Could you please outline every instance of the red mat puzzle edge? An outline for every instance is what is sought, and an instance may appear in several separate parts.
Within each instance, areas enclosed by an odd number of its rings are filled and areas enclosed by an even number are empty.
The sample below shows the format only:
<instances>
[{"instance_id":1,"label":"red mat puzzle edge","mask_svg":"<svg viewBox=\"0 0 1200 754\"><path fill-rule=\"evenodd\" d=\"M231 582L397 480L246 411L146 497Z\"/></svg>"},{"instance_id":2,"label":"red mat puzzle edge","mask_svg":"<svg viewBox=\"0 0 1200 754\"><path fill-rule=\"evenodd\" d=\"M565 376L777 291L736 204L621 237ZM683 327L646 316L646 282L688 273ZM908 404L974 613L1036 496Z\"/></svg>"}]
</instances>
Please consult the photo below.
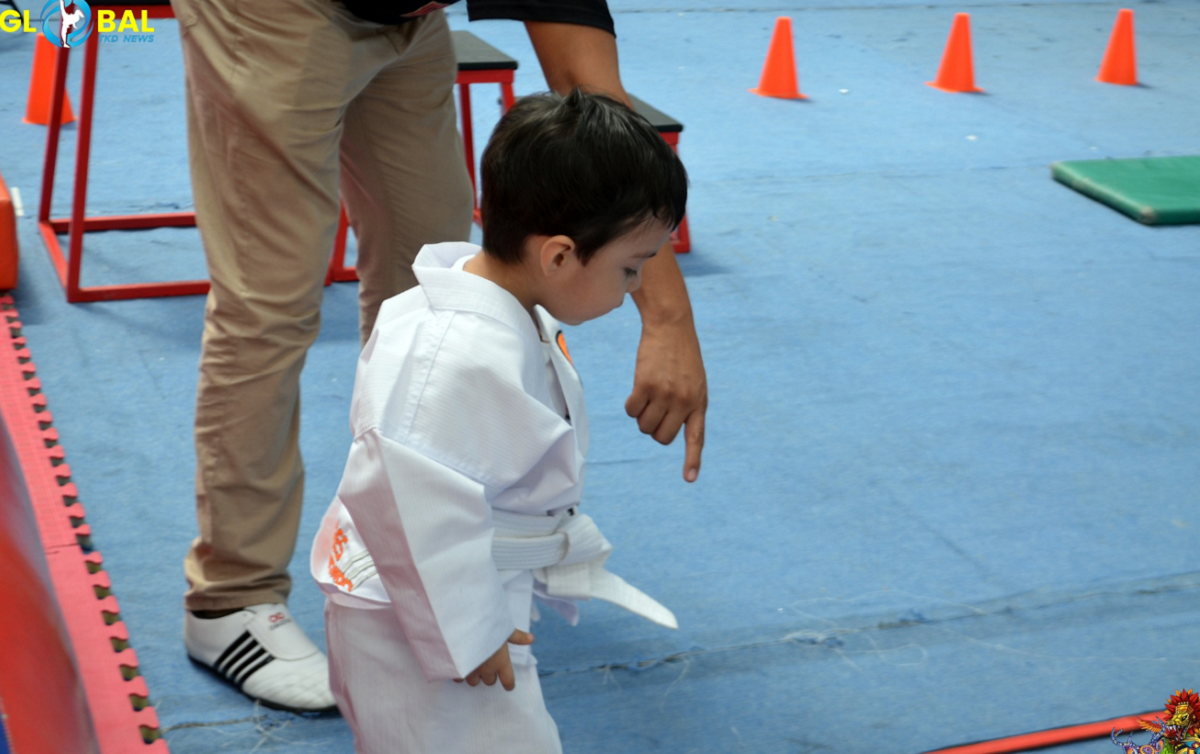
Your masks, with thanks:
<instances>
[{"instance_id":1,"label":"red mat puzzle edge","mask_svg":"<svg viewBox=\"0 0 1200 754\"><path fill-rule=\"evenodd\" d=\"M11 435L25 479L55 590L75 653L102 754L169 754L166 742L160 738L158 717L150 704L148 687L139 673L137 655L129 646L129 637L99 553L91 549L89 527L56 430L11 296L0 294L0 411Z\"/></svg>"}]
</instances>

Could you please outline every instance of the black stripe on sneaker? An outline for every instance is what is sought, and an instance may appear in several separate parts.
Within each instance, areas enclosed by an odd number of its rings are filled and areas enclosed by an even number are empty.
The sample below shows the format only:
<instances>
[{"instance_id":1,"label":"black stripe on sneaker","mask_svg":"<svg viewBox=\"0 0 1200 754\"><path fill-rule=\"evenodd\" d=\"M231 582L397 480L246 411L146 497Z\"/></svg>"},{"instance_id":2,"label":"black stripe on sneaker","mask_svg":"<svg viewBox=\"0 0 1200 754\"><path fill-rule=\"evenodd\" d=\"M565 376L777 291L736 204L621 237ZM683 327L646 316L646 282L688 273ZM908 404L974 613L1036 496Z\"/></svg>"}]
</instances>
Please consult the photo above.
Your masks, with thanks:
<instances>
[{"instance_id":1,"label":"black stripe on sneaker","mask_svg":"<svg viewBox=\"0 0 1200 754\"><path fill-rule=\"evenodd\" d=\"M217 665L217 670L228 678L232 677L235 668L244 660L245 656L260 646L258 642L251 637L242 643L241 648L234 654L222 665Z\"/></svg>"},{"instance_id":2,"label":"black stripe on sneaker","mask_svg":"<svg viewBox=\"0 0 1200 754\"><path fill-rule=\"evenodd\" d=\"M240 686L242 680L241 675L244 671L261 659L265 655L270 656L265 648L256 645L254 651L249 654L240 662L235 667L231 667L226 674L228 678L236 684Z\"/></svg>"},{"instance_id":3,"label":"black stripe on sneaker","mask_svg":"<svg viewBox=\"0 0 1200 754\"><path fill-rule=\"evenodd\" d=\"M250 633L247 631L241 635L223 651L213 664L213 667L222 672L224 665L231 655L239 652L243 645L248 641L254 642Z\"/></svg>"},{"instance_id":4,"label":"black stripe on sneaker","mask_svg":"<svg viewBox=\"0 0 1200 754\"><path fill-rule=\"evenodd\" d=\"M242 687L249 679L253 675L275 659L273 656L268 653L262 660L248 669L248 671L243 674L238 682L239 687Z\"/></svg>"},{"instance_id":5,"label":"black stripe on sneaker","mask_svg":"<svg viewBox=\"0 0 1200 754\"><path fill-rule=\"evenodd\" d=\"M225 649L213 665L214 669L240 688L253 675L275 659L247 630Z\"/></svg>"}]
</instances>

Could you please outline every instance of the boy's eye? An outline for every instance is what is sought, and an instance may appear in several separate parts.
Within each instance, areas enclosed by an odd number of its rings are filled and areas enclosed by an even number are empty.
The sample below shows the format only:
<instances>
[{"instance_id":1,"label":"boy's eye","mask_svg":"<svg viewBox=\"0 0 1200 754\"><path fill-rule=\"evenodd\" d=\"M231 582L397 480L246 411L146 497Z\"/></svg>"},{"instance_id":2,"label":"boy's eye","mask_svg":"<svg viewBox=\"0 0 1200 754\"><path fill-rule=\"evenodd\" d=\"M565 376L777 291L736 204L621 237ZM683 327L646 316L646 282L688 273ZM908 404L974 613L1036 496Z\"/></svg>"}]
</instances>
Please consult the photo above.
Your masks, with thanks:
<instances>
[{"instance_id":1,"label":"boy's eye","mask_svg":"<svg viewBox=\"0 0 1200 754\"><path fill-rule=\"evenodd\" d=\"M626 277L631 277L629 278L635 277L638 273L636 269L625 268L625 273Z\"/></svg>"}]
</instances>

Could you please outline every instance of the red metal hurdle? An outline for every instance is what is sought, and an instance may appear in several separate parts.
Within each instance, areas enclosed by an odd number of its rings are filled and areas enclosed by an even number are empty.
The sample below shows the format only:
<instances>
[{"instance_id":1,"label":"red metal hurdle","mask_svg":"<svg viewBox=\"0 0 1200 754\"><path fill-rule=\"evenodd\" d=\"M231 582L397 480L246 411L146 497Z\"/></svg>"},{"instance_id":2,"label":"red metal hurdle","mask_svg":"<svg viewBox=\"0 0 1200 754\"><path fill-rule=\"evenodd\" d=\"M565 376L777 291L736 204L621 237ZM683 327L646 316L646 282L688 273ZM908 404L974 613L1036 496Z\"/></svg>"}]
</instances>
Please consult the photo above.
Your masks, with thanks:
<instances>
[{"instance_id":1,"label":"red metal hurdle","mask_svg":"<svg viewBox=\"0 0 1200 754\"><path fill-rule=\"evenodd\" d=\"M61 48L56 50L52 95L38 224L49 255L65 291L68 303L203 294L209 290L208 280L171 281L82 287L80 282L85 234L89 232L195 226L195 212L182 212L111 216L85 216L99 40L98 34L92 34L85 43L82 85L71 210L69 217L51 218L50 213L70 50ZM467 32L452 32L457 51L461 53L457 78L465 155L473 187L476 183L469 85L480 83L500 84L505 110L515 100L512 86L517 62ZM347 217L343 207L326 282L357 280L355 269L343 266L348 225ZM129 9L139 18L144 10L148 19L174 18L172 8L165 1L160 4L119 5L113 4L93 4L93 10L111 10L120 15ZM60 233L69 236L65 254L59 237Z\"/></svg>"},{"instance_id":2,"label":"red metal hurdle","mask_svg":"<svg viewBox=\"0 0 1200 754\"><path fill-rule=\"evenodd\" d=\"M65 291L68 303L79 302L207 293L209 282L204 280L80 287L84 233L98 231L195 226L195 218L192 212L160 213L137 215L85 217L84 209L86 200L99 40L98 33L92 33L85 42L84 61L71 212L68 218L50 218L50 212L70 49L60 48L56 50L50 117L48 127L41 196L38 213L38 225L52 262ZM121 16L127 9L140 18L143 12L148 19L174 18L173 9L165 2L132 5L92 4L93 11L112 10ZM65 256L58 235L68 234L68 247Z\"/></svg>"},{"instance_id":3,"label":"red metal hurdle","mask_svg":"<svg viewBox=\"0 0 1200 754\"><path fill-rule=\"evenodd\" d=\"M51 218L50 214L70 53L70 49L56 48L52 96L38 217L38 226L69 303L204 294L210 289L208 280L197 280L136 283L84 287L80 284L85 234L89 232L195 226L195 212L152 213L135 215L85 216L99 42L99 34L91 34L85 43L81 98L70 217ZM501 86L503 112L514 103L513 84L517 61L466 31L456 31L451 33L458 59L459 108L465 160L473 188L475 222L479 222L477 175L475 167L470 85L492 82ZM325 283L358 280L356 269L345 265L345 247L349 223L343 206ZM92 7L122 14L127 11L153 19L174 18L173 10L166 0L133 5L94 3ZM651 120L666 141L676 149L682 125L634 97L635 109ZM671 238L675 252L683 253L691 250L686 217ZM58 235L69 236L65 254Z\"/></svg>"}]
</instances>

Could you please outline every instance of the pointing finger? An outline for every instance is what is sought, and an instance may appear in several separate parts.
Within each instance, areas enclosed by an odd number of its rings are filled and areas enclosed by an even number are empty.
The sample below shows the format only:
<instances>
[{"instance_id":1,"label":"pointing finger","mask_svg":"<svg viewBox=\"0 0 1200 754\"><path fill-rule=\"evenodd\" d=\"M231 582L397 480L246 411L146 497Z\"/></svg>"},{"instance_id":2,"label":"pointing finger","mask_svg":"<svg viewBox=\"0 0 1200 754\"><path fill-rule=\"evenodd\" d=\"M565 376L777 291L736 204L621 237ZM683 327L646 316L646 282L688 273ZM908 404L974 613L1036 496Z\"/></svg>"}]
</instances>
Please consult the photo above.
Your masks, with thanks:
<instances>
[{"instance_id":1,"label":"pointing finger","mask_svg":"<svg viewBox=\"0 0 1200 754\"><path fill-rule=\"evenodd\" d=\"M687 482L694 482L698 477L701 464L701 455L704 443L705 414L703 410L697 410L691 414L686 423L685 437L686 441L686 446L684 470L684 477Z\"/></svg>"}]
</instances>

